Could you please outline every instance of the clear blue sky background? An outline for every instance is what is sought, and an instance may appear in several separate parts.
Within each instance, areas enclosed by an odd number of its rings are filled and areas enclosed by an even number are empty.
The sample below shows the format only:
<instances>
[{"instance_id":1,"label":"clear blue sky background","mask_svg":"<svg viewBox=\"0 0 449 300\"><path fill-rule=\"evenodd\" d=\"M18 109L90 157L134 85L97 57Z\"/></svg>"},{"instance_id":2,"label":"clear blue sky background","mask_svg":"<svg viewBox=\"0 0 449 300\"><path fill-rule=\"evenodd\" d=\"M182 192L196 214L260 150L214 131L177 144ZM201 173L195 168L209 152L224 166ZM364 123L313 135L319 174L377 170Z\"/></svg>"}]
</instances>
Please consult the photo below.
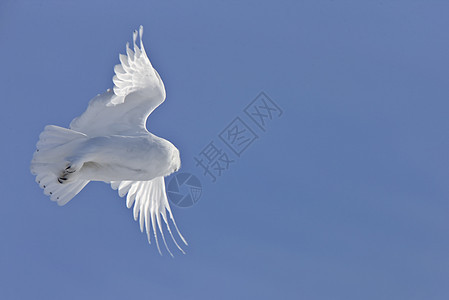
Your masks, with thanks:
<instances>
[{"instance_id":1,"label":"clear blue sky background","mask_svg":"<svg viewBox=\"0 0 449 300\"><path fill-rule=\"evenodd\" d=\"M1 113L2 141L1 145L0 276L0 299L394 299L448 299L449 295L449 154L449 17L449 3L443 1L101 1L0 1ZM151 59L166 84L167 100L152 116L147 124L153 132L172 141L181 151L184 172L199 172L192 158L212 139L262 90L285 110L282 117L271 122L269 128L215 184L200 176L205 191L197 205L185 209L173 208L177 223L189 242L186 255L159 256L154 245L149 246L122 199L106 183L91 183L65 207L59 207L44 196L28 169L39 133L47 123L66 127L73 118L83 112L92 97L112 86L113 67L132 33L141 23L145 28L144 41Z\"/></svg>"}]
</instances>

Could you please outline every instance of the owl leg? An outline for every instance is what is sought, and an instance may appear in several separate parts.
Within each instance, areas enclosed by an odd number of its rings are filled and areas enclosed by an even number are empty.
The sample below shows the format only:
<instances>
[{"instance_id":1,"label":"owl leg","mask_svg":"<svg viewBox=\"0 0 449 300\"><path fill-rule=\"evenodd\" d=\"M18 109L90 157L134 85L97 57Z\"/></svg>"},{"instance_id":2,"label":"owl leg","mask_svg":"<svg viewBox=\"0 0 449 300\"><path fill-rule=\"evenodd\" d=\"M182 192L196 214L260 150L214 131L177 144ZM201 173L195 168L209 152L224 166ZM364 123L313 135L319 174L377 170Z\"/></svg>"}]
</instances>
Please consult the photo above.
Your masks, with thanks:
<instances>
[{"instance_id":1,"label":"owl leg","mask_svg":"<svg viewBox=\"0 0 449 300\"><path fill-rule=\"evenodd\" d=\"M84 161L78 158L69 158L66 163L66 167L63 169L58 178L58 182L62 184L66 183L70 181L71 181L77 177L76 174L82 167L84 163Z\"/></svg>"}]
</instances>

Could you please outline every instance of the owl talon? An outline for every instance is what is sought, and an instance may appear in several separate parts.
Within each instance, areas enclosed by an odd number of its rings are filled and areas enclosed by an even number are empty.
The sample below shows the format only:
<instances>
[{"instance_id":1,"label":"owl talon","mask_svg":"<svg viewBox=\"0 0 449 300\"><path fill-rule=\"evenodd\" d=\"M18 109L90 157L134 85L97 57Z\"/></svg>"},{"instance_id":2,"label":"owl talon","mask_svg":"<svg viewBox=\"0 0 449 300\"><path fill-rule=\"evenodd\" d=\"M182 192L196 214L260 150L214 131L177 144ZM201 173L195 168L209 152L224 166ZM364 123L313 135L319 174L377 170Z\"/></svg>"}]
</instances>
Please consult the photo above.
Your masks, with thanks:
<instances>
[{"instance_id":1,"label":"owl talon","mask_svg":"<svg viewBox=\"0 0 449 300\"><path fill-rule=\"evenodd\" d=\"M74 166L70 165L67 167L66 167L64 172L67 173L71 174L72 173L76 172L76 169L72 167Z\"/></svg>"},{"instance_id":2,"label":"owl talon","mask_svg":"<svg viewBox=\"0 0 449 300\"><path fill-rule=\"evenodd\" d=\"M59 183L63 184L67 179L66 177L59 177L58 180Z\"/></svg>"}]
</instances>

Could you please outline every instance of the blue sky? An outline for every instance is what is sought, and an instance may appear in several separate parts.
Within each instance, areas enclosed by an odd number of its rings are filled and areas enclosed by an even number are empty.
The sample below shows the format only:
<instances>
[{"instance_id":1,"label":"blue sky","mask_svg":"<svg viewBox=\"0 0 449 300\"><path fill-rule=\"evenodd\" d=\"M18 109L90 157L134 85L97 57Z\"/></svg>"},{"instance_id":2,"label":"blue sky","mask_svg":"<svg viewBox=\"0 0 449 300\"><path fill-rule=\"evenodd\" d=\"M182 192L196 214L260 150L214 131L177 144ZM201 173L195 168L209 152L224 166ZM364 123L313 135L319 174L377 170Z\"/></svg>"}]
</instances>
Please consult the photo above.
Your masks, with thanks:
<instances>
[{"instance_id":1,"label":"blue sky","mask_svg":"<svg viewBox=\"0 0 449 300\"><path fill-rule=\"evenodd\" d=\"M2 208L0 212L0 298L7 299L256 299L447 299L449 295L449 243L448 239L449 159L449 41L447 37L449 3L442 1L119 1L5 1L0 2L2 117ZM122 199L106 183L91 183L67 205L59 208L42 193L28 169L39 133L47 123L67 127L72 119L84 111L90 98L112 86L113 67L133 31L141 24L145 27L144 41L148 54L166 84L167 100L148 120L149 130L173 142L181 151L182 171L196 174L205 188L199 202L190 208L172 208L179 227L189 243L186 255L159 256L154 245L149 246ZM271 121L265 133L255 132L260 136L214 184L201 174L193 158L231 122L262 90L283 109L283 115Z\"/></svg>"}]
</instances>

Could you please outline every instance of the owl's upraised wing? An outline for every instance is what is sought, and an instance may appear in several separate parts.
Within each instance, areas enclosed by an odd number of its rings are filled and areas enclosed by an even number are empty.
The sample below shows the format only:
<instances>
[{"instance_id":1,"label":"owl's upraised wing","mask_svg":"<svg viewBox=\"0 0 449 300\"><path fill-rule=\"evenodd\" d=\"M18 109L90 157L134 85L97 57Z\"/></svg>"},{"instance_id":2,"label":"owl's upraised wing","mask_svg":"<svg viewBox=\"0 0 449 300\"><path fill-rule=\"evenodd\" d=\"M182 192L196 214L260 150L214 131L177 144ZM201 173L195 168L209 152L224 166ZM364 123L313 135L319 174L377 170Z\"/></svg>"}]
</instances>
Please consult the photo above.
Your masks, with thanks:
<instances>
[{"instance_id":1,"label":"owl's upraised wing","mask_svg":"<svg viewBox=\"0 0 449 300\"><path fill-rule=\"evenodd\" d=\"M133 37L133 47L134 51L130 49L129 44L126 45L126 51L127 55L120 54L119 58L121 63L114 67L115 75L113 78L114 85L113 89L95 97L90 102L86 111L80 116L71 121L70 128L90 136L117 135L139 135L147 133L146 125L146 121L151 112L165 100L165 90L164 85L159 75L152 65L146 54L142 41L143 27L140 25L139 33L134 30ZM135 43L139 34L140 47Z\"/></svg>"}]
</instances>

